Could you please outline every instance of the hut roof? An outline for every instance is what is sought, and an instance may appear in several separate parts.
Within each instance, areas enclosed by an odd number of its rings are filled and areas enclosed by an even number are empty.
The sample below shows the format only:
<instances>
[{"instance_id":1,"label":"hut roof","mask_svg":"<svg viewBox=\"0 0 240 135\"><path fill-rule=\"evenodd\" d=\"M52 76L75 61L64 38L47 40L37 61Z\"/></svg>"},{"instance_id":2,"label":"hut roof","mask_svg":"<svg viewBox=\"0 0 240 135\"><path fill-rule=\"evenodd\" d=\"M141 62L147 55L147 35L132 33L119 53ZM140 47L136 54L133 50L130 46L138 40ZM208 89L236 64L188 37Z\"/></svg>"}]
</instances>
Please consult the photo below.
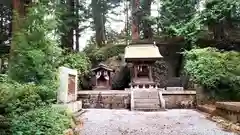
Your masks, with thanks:
<instances>
[{"instance_id":1,"label":"hut roof","mask_svg":"<svg viewBox=\"0 0 240 135\"><path fill-rule=\"evenodd\" d=\"M106 71L111 71L112 73L113 69L110 68L106 65L102 63L100 63L96 68L90 69L93 71L95 71L102 68L103 69L108 70Z\"/></svg>"},{"instance_id":2,"label":"hut roof","mask_svg":"<svg viewBox=\"0 0 240 135\"><path fill-rule=\"evenodd\" d=\"M163 56L161 55L157 46L153 44L136 44L134 45L130 45L125 48L125 57L126 61L128 59L140 59L138 60L143 59L156 60L162 58Z\"/></svg>"}]
</instances>

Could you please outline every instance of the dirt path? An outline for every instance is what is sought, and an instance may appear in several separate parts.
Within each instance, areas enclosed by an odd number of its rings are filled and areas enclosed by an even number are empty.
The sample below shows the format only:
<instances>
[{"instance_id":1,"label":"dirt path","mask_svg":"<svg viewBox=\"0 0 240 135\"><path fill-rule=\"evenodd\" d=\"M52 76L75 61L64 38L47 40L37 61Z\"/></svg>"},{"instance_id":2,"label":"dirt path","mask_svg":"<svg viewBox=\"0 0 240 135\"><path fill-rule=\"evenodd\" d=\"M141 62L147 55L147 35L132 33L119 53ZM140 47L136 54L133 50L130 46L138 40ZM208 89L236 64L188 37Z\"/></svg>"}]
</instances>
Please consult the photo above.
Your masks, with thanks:
<instances>
[{"instance_id":1,"label":"dirt path","mask_svg":"<svg viewBox=\"0 0 240 135\"><path fill-rule=\"evenodd\" d=\"M87 110L87 112L83 114L84 126L81 132L81 135L237 135L235 134L224 131L220 128L213 122L206 119L204 115L200 113L193 110L170 110L162 112L137 112L125 110L102 110L94 109L92 110Z\"/></svg>"}]
</instances>

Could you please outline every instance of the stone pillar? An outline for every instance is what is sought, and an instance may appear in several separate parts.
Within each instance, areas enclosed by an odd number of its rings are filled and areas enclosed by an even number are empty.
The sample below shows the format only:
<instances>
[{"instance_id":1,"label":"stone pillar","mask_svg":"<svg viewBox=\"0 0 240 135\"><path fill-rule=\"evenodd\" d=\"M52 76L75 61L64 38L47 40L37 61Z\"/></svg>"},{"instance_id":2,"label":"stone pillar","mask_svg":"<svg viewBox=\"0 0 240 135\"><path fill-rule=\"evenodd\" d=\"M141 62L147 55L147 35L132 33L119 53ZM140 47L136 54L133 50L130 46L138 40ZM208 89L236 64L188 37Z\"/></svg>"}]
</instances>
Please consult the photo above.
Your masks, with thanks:
<instances>
[{"instance_id":1,"label":"stone pillar","mask_svg":"<svg viewBox=\"0 0 240 135\"><path fill-rule=\"evenodd\" d=\"M73 112L76 112L82 109L82 101L77 101L77 96L78 92L77 88L78 84L78 74L77 70L71 69L64 67L60 67L59 70L59 75L60 85L58 89L58 91L57 102L61 105L59 106L63 106L67 108ZM52 105L55 106L57 105Z\"/></svg>"},{"instance_id":2,"label":"stone pillar","mask_svg":"<svg viewBox=\"0 0 240 135\"><path fill-rule=\"evenodd\" d=\"M78 77L77 70L71 69L65 67L61 67L59 68L60 78L59 76L60 81L60 85L58 91L58 102L61 103L67 103L72 102L77 100L77 93Z\"/></svg>"}]
</instances>

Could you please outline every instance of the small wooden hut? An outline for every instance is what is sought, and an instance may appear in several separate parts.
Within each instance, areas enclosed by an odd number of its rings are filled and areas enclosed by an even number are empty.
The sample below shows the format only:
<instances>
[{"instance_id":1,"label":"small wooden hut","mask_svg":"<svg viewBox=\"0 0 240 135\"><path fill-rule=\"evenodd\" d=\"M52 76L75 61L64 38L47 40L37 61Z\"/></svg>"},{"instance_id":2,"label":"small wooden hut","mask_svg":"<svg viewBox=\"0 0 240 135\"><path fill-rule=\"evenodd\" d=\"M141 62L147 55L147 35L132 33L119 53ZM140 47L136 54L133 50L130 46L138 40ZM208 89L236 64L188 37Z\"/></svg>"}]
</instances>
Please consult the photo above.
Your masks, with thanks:
<instances>
[{"instance_id":1,"label":"small wooden hut","mask_svg":"<svg viewBox=\"0 0 240 135\"><path fill-rule=\"evenodd\" d=\"M111 88L111 82L112 84L111 76L111 72L113 72L113 70L106 65L102 63L101 63L95 68L94 68L91 70L94 74L94 84L95 82L93 89L96 90L110 90Z\"/></svg>"}]
</instances>

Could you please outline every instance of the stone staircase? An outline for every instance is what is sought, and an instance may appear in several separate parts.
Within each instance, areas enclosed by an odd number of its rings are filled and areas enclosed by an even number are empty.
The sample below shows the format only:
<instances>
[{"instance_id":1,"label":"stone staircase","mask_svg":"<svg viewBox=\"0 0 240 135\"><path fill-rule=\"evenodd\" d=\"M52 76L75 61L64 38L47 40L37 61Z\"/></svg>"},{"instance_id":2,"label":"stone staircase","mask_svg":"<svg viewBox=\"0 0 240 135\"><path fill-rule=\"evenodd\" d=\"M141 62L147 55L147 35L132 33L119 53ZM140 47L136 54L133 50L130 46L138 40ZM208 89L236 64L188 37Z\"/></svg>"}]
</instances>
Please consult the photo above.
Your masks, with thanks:
<instances>
[{"instance_id":1,"label":"stone staircase","mask_svg":"<svg viewBox=\"0 0 240 135\"><path fill-rule=\"evenodd\" d=\"M131 110L146 111L157 111L164 110L165 106L165 102L161 94L161 92L156 89L135 89L131 91Z\"/></svg>"}]
</instances>

